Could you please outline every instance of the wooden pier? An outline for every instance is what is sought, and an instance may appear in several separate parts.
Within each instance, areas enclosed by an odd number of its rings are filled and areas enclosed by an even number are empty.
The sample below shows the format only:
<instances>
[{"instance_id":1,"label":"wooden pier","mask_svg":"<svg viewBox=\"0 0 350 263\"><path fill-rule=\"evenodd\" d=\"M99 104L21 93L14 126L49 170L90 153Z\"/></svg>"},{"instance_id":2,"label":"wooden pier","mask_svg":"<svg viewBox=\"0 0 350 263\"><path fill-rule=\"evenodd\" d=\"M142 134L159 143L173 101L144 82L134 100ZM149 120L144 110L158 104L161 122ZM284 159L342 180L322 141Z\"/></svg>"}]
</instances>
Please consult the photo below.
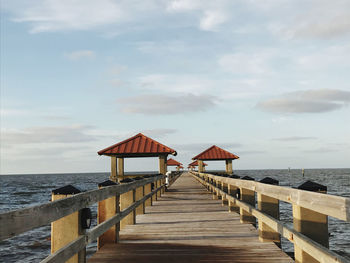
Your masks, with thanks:
<instances>
[{"instance_id":1,"label":"wooden pier","mask_svg":"<svg viewBox=\"0 0 350 263\"><path fill-rule=\"evenodd\" d=\"M108 244L104 246L87 261L91 263L114 262L257 262L275 262L281 263L294 261L283 252L272 242L263 243L259 241L258 230L250 224L241 224L239 214L228 212L227 206L223 206L221 200L213 200L211 193L190 174L185 173L172 185L165 194L146 209L146 213L137 216L136 224L127 226L119 232L120 243L114 244Z\"/></svg>"},{"instance_id":2,"label":"wooden pier","mask_svg":"<svg viewBox=\"0 0 350 263\"><path fill-rule=\"evenodd\" d=\"M53 191L53 202L12 211L0 214L0 240L4 240L28 231L51 223L51 254L41 262L46 263L60 262L79 263L86 263L86 245L98 240L98 251L88 261L92 263L97 262L238 262L294 262L278 246L281 235L293 243L296 263L350 263L348 259L328 249L328 215L350 223L350 198L319 193L279 186L223 174L219 175L192 171L187 173L175 172L170 175L152 175L122 180L119 184L109 181L99 184L98 189L80 193L71 185ZM292 203L294 228L279 220L279 201ZM89 222L91 218L87 209L98 202L98 224L90 229ZM168 189L164 191L167 186L165 181L169 182Z\"/></svg>"}]
</instances>

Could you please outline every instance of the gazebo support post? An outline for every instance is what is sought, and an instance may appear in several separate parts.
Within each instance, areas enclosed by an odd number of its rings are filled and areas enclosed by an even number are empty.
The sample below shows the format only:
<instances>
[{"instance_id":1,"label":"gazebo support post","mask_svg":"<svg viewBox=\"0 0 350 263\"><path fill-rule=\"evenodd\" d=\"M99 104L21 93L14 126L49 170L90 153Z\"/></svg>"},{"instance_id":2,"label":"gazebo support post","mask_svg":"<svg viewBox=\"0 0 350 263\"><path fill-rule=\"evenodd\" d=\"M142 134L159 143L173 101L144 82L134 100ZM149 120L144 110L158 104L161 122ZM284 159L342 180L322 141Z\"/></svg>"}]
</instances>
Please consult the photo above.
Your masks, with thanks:
<instances>
[{"instance_id":1,"label":"gazebo support post","mask_svg":"<svg viewBox=\"0 0 350 263\"><path fill-rule=\"evenodd\" d=\"M114 182L117 182L117 157L115 156L111 156L111 171L110 180Z\"/></svg>"},{"instance_id":2,"label":"gazebo support post","mask_svg":"<svg viewBox=\"0 0 350 263\"><path fill-rule=\"evenodd\" d=\"M117 166L119 167L117 167L118 175L119 180L125 179L124 178L124 158L117 158L117 164L118 162Z\"/></svg>"},{"instance_id":3,"label":"gazebo support post","mask_svg":"<svg viewBox=\"0 0 350 263\"><path fill-rule=\"evenodd\" d=\"M228 174L232 174L233 173L232 164L232 160L226 160L226 173Z\"/></svg>"},{"instance_id":4,"label":"gazebo support post","mask_svg":"<svg viewBox=\"0 0 350 263\"><path fill-rule=\"evenodd\" d=\"M203 173L204 171L204 165L202 160L198 160L198 171L199 173Z\"/></svg>"},{"instance_id":5,"label":"gazebo support post","mask_svg":"<svg viewBox=\"0 0 350 263\"><path fill-rule=\"evenodd\" d=\"M167 171L167 155L160 155L159 158L159 173L165 175ZM159 187L163 184L165 183L165 179L163 179L159 180L160 185L159 183L158 187ZM162 188L162 190L158 192L159 194L160 197L161 193L163 193L165 192L165 188Z\"/></svg>"}]
</instances>

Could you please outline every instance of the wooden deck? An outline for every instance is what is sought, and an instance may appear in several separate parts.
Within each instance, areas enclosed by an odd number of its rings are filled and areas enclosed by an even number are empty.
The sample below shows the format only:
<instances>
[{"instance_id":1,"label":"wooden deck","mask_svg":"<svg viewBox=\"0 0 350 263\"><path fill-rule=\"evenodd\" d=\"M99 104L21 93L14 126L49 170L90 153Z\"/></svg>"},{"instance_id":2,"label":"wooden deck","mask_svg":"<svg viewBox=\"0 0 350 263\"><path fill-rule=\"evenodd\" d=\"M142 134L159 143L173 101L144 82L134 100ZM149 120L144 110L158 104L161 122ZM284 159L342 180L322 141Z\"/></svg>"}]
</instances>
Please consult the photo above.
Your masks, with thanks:
<instances>
[{"instance_id":1,"label":"wooden deck","mask_svg":"<svg viewBox=\"0 0 350 263\"><path fill-rule=\"evenodd\" d=\"M241 224L237 213L229 213L227 207L221 205L221 200L212 200L212 195L198 182L189 174L185 172L158 201L154 202L152 207L146 207L146 214L137 216L137 224L128 226L120 232L121 243L106 245L89 259L88 263L107 262L199 262L269 262L284 263L293 261L273 243L260 243L257 231L251 224Z\"/></svg>"}]
</instances>

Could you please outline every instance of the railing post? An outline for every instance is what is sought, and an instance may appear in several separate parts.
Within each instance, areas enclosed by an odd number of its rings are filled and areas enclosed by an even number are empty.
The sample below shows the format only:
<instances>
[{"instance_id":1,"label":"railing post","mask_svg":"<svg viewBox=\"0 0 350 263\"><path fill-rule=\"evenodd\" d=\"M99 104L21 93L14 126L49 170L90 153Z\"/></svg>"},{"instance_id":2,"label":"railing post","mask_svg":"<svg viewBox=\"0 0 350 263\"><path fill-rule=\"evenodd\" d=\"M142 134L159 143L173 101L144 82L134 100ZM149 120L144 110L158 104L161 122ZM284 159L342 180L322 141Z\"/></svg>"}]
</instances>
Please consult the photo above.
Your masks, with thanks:
<instances>
[{"instance_id":1,"label":"railing post","mask_svg":"<svg viewBox=\"0 0 350 263\"><path fill-rule=\"evenodd\" d=\"M131 191L124 193L121 195L120 196L120 210L122 211L131 205L135 202L135 190L131 190ZM130 213L120 221L120 229L126 228L124 227L127 225L132 225L136 223L135 219L136 215L135 210L134 210ZM134 180L130 178L127 178L122 180L121 179L120 183L126 183L133 182Z\"/></svg>"},{"instance_id":2,"label":"railing post","mask_svg":"<svg viewBox=\"0 0 350 263\"><path fill-rule=\"evenodd\" d=\"M237 198L237 192L238 188L236 186L228 184L228 194L233 196ZM239 206L235 205L235 203L231 201L229 201L229 212L235 212L239 214L240 213L240 209ZM241 177L233 175L229 177L238 179Z\"/></svg>"},{"instance_id":3,"label":"railing post","mask_svg":"<svg viewBox=\"0 0 350 263\"><path fill-rule=\"evenodd\" d=\"M221 200L222 198L222 197L219 191L217 190L216 189L217 199ZM221 182L218 180L216 180L216 187L220 189L221 189Z\"/></svg>"},{"instance_id":4,"label":"railing post","mask_svg":"<svg viewBox=\"0 0 350 263\"><path fill-rule=\"evenodd\" d=\"M135 202L143 198L144 191L143 186L136 188L135 191ZM144 203L141 204L141 205L136 208L136 216L140 214L144 214ZM135 177L132 179L137 180L141 180L144 178L140 177Z\"/></svg>"},{"instance_id":5,"label":"railing post","mask_svg":"<svg viewBox=\"0 0 350 263\"><path fill-rule=\"evenodd\" d=\"M147 184L144 187L144 195L146 195L150 193L151 193L152 189L151 188L151 183ZM145 204L145 207L150 206L152 206L152 197L150 197L150 198L146 200L144 204ZM150 178L150 176L144 176L144 178Z\"/></svg>"},{"instance_id":6,"label":"railing post","mask_svg":"<svg viewBox=\"0 0 350 263\"><path fill-rule=\"evenodd\" d=\"M119 209L119 199L120 199L119 195L117 195L98 202L98 211L97 218L98 224L99 224L107 220L112 217L116 214L120 212ZM120 222L119 224L119 222L114 226L112 227L99 237L97 241L97 249L100 249L104 244L109 243L118 243L119 239ZM116 183L110 180L108 180L97 185L100 190L101 188L113 185L117 185L119 183Z\"/></svg>"},{"instance_id":7,"label":"railing post","mask_svg":"<svg viewBox=\"0 0 350 263\"><path fill-rule=\"evenodd\" d=\"M222 192L223 191L226 193L228 193L228 185L222 182L221 185ZM223 194L222 199L222 206L228 205L228 201L224 196Z\"/></svg>"},{"instance_id":8,"label":"railing post","mask_svg":"<svg viewBox=\"0 0 350 263\"><path fill-rule=\"evenodd\" d=\"M293 221L294 229L315 241L316 242L327 248L329 247L328 224L328 216L300 206L293 204ZM315 263L319 262L304 251L299 247L294 244L294 250L295 262L300 263ZM327 187L316 183L311 181L308 181L298 187L298 189L312 191L314 192L327 193Z\"/></svg>"},{"instance_id":9,"label":"railing post","mask_svg":"<svg viewBox=\"0 0 350 263\"><path fill-rule=\"evenodd\" d=\"M243 188L240 188L240 200L255 207L255 192L251 190ZM250 224L256 225L256 218L250 213L246 211L242 208L240 208L240 221L241 223ZM254 178L248 176L246 176L240 179L244 180L254 180Z\"/></svg>"},{"instance_id":10,"label":"railing post","mask_svg":"<svg viewBox=\"0 0 350 263\"><path fill-rule=\"evenodd\" d=\"M216 181L215 179L211 179L212 188L213 200L217 200L218 198L218 196L215 188L217 185Z\"/></svg>"},{"instance_id":11,"label":"railing post","mask_svg":"<svg viewBox=\"0 0 350 263\"><path fill-rule=\"evenodd\" d=\"M76 239L81 235L85 233L81 226L80 217L80 211L71 214L62 218L51 223L51 254L52 254L69 243ZM62 187L52 191L52 201L54 201L72 196L81 192L80 190L70 185ZM85 262L86 252L85 248L65 262L72 263L81 263Z\"/></svg>"},{"instance_id":12,"label":"railing post","mask_svg":"<svg viewBox=\"0 0 350 263\"><path fill-rule=\"evenodd\" d=\"M258 209L263 212L279 220L279 200L259 193L257 193L258 205ZM276 243L277 246L281 247L281 245L280 234L271 228L262 221L258 219L259 239L262 242L272 242ZM267 184L278 185L279 181L269 177L266 177L259 182Z\"/></svg>"},{"instance_id":13,"label":"railing post","mask_svg":"<svg viewBox=\"0 0 350 263\"><path fill-rule=\"evenodd\" d=\"M156 188L159 188L161 185L161 180L160 179L156 181ZM158 191L156 195L157 195L157 199L159 197L161 197L161 191Z\"/></svg>"}]
</instances>

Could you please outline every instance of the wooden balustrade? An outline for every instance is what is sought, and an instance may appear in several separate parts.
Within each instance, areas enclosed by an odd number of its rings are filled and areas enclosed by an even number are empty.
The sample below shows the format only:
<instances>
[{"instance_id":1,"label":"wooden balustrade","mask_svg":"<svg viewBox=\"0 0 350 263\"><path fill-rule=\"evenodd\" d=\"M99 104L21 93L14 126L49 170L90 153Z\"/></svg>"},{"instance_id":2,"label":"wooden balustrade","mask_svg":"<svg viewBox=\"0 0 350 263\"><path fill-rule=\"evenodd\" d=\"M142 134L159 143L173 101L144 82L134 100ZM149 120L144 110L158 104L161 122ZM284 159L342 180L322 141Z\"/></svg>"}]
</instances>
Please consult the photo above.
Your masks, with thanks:
<instances>
[{"instance_id":1,"label":"wooden balustrade","mask_svg":"<svg viewBox=\"0 0 350 263\"><path fill-rule=\"evenodd\" d=\"M295 262L302 263L318 262L327 263L345 262L349 263L350 261L328 249L328 222L327 217L330 216L345 221L350 222L350 198L343 197L278 186L276 185L219 176L191 171L195 178L215 195L222 196L223 200L228 200L229 204L229 210L238 212L237 207L240 207L241 222L246 223L249 221L253 224L258 219L259 237L260 241L265 242L274 242L279 245L281 235L295 244ZM293 213L294 229L288 226L279 220L279 200L293 204ZM258 208L255 207L255 193L257 194L258 202ZM228 191L224 191L220 185L227 185ZM245 217L241 214L255 218L247 221ZM237 195L237 189L240 189L240 196Z\"/></svg>"},{"instance_id":2,"label":"wooden balustrade","mask_svg":"<svg viewBox=\"0 0 350 263\"><path fill-rule=\"evenodd\" d=\"M4 213L0 214L0 241L13 237L27 231L52 223L53 227L51 240L53 245L52 254L41 262L64 262L68 260L71 262L85 262L85 250L86 245L98 239L98 248L102 247L105 243L118 242L119 238L119 223L131 215L132 219L128 221L124 224L134 223L135 213L144 213L144 206L151 205L151 198L160 193L166 187L164 177L164 175L156 175L129 182L118 184L112 182L100 184L98 189L72 195L56 193L53 192L52 202L40 205ZM95 203L98 203L98 225L87 231L81 231L80 212ZM169 183L173 183L182 173L176 173L170 178ZM151 188L153 182L156 186L152 191Z\"/></svg>"}]
</instances>

